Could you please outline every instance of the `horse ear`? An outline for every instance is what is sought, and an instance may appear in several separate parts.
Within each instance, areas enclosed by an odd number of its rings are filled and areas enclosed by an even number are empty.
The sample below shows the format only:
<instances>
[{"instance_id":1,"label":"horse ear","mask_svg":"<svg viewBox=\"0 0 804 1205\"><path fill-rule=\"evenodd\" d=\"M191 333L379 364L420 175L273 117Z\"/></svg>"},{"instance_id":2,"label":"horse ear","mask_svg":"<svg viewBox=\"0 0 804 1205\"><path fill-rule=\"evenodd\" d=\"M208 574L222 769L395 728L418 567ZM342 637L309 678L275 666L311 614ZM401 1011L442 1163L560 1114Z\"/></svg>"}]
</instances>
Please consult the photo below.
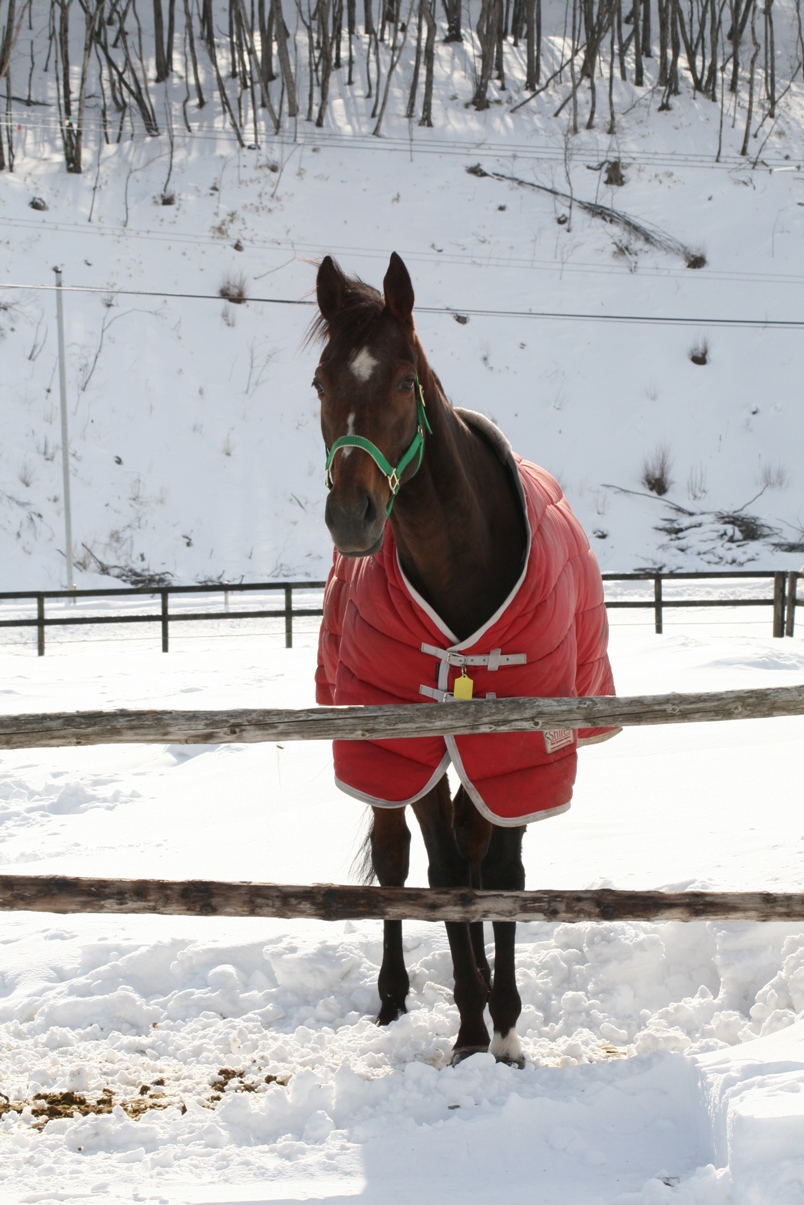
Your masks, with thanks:
<instances>
[{"instance_id":1,"label":"horse ear","mask_svg":"<svg viewBox=\"0 0 804 1205\"><path fill-rule=\"evenodd\" d=\"M328 322L332 320L343 304L345 289L346 279L338 264L328 254L321 262L318 269L316 287L318 304L322 317Z\"/></svg>"},{"instance_id":2,"label":"horse ear","mask_svg":"<svg viewBox=\"0 0 804 1205\"><path fill-rule=\"evenodd\" d=\"M392 252L388 268L383 283L383 289L386 307L397 321L404 324L410 324L414 303L414 292L409 273L403 261L396 252Z\"/></svg>"}]
</instances>

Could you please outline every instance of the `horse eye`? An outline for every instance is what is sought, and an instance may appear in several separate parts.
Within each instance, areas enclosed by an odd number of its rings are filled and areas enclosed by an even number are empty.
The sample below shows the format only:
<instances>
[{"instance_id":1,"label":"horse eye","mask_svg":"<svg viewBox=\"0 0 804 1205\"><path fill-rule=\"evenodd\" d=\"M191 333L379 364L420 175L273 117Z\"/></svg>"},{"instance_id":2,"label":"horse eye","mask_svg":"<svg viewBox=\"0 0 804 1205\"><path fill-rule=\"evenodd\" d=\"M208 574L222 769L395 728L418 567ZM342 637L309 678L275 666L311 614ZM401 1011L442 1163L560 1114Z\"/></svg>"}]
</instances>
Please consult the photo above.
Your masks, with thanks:
<instances>
[{"instance_id":1,"label":"horse eye","mask_svg":"<svg viewBox=\"0 0 804 1205\"><path fill-rule=\"evenodd\" d=\"M398 390L401 392L408 392L412 391L415 385L415 378L411 376L412 377L403 378L398 385Z\"/></svg>"},{"instance_id":2,"label":"horse eye","mask_svg":"<svg viewBox=\"0 0 804 1205\"><path fill-rule=\"evenodd\" d=\"M322 382L317 378L313 378L312 385L319 397L323 396L324 392L324 388Z\"/></svg>"}]
</instances>

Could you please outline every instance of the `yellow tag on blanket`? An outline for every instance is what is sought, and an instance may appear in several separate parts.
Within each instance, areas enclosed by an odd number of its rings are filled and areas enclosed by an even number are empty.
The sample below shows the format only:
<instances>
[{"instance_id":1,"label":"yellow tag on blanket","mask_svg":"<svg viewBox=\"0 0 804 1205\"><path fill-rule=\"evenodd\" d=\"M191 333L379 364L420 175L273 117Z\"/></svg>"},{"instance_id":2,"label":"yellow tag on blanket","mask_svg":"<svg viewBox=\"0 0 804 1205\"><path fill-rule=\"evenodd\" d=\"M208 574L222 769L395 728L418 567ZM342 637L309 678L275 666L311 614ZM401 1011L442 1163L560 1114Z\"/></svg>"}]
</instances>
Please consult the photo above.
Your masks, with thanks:
<instances>
[{"instance_id":1,"label":"yellow tag on blanket","mask_svg":"<svg viewBox=\"0 0 804 1205\"><path fill-rule=\"evenodd\" d=\"M454 698L460 700L471 700L473 695L473 682L464 669L461 674L455 679L454 686Z\"/></svg>"}]
</instances>

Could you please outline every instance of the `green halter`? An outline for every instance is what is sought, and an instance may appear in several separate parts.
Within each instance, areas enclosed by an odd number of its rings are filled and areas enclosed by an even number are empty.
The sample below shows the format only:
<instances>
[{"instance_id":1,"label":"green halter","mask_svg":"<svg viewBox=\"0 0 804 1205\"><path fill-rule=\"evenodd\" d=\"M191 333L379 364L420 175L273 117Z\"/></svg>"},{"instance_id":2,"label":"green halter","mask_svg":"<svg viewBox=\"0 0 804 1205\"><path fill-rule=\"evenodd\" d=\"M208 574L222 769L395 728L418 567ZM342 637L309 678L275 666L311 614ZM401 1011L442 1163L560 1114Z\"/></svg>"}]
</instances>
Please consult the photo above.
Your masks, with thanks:
<instances>
[{"instance_id":1,"label":"green halter","mask_svg":"<svg viewBox=\"0 0 804 1205\"><path fill-rule=\"evenodd\" d=\"M402 475L414 458L418 457L412 476L421 468L424 450L425 429L432 435L432 430L427 418L423 390L417 377L416 383L417 395L417 430L413 440L397 466L393 467L373 442L363 437L356 435L348 435L338 438L327 451L325 478L328 490L333 487L331 468L336 452L342 447L356 447L368 452L386 477L392 495L387 508L387 516L390 516L396 496L400 488Z\"/></svg>"}]
</instances>

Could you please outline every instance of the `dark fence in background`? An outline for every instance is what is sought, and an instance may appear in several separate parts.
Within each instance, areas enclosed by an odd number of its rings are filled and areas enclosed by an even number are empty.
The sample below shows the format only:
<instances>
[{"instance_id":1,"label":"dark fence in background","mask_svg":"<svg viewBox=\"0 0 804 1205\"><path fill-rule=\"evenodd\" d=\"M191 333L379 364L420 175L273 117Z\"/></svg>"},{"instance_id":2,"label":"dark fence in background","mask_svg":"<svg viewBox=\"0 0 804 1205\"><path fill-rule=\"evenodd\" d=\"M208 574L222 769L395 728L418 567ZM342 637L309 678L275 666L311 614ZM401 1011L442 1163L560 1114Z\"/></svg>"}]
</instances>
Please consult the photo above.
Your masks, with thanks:
<instances>
[{"instance_id":1,"label":"dark fence in background","mask_svg":"<svg viewBox=\"0 0 804 1205\"><path fill-rule=\"evenodd\" d=\"M768 607L773 609L772 631L774 637L792 636L794 632L796 606L804 604L804 599L797 599L797 582L804 572L792 571L725 571L674 573L665 574L648 572L628 574L602 573L603 580L615 582L644 580L653 582L653 600L606 600L606 608L653 608L655 633L662 634L664 610L668 608L735 607ZM766 598L668 599L663 595L663 583L673 583L685 580L698 581L727 579L751 579L767 581L772 584L772 595Z\"/></svg>"},{"instance_id":2,"label":"dark fence in background","mask_svg":"<svg viewBox=\"0 0 804 1205\"><path fill-rule=\"evenodd\" d=\"M294 592L321 591L326 583L322 581L239 583L237 584L209 584L190 586L143 586L112 589L94 589L67 591L9 592L0 593L0 603L28 601L36 607L36 616L0 620L0 628L36 628L37 650L41 657L45 651L45 633L47 628L118 624L158 624L161 629L162 652L169 652L169 624L185 622L267 618L284 619L286 648L292 647L294 618L321 616L322 607L294 607ZM133 596L152 598L159 603L159 610L151 613L128 614L120 611L102 615L46 616L47 601L68 602L91 598L117 601ZM224 610L170 611L170 599L188 595L223 595ZM229 595L250 593L273 593L282 595L282 606L233 610L229 608Z\"/></svg>"},{"instance_id":3,"label":"dark fence in background","mask_svg":"<svg viewBox=\"0 0 804 1205\"><path fill-rule=\"evenodd\" d=\"M0 628L32 628L36 630L37 652L41 656L45 654L47 628L119 624L159 624L161 631L162 652L169 652L170 624L203 621L270 618L284 620L285 647L292 648L294 618L322 616L322 607L294 606L294 594L321 591L326 584L322 581L210 584L187 586L147 586L67 591L28 591L0 592L0 603L31 603L32 615L0 620ZM603 573L604 582L652 582L652 597L636 599L606 599L607 608L653 610L656 634L663 633L664 612L670 608L756 607L772 609L772 631L774 637L793 636L796 608L804 603L797 595L797 582L804 574L797 571L761 571L757 570L677 573ZM720 581L728 579L766 581L770 592L763 597L668 598L664 592L666 583ZM61 603L86 599L122 600L134 596L154 599L160 608L150 613L131 614L120 611L99 615L47 615L46 608L48 601ZM223 610L170 611L170 599L187 595L223 596ZM231 610L229 606L230 595L279 593L281 606Z\"/></svg>"}]
</instances>

